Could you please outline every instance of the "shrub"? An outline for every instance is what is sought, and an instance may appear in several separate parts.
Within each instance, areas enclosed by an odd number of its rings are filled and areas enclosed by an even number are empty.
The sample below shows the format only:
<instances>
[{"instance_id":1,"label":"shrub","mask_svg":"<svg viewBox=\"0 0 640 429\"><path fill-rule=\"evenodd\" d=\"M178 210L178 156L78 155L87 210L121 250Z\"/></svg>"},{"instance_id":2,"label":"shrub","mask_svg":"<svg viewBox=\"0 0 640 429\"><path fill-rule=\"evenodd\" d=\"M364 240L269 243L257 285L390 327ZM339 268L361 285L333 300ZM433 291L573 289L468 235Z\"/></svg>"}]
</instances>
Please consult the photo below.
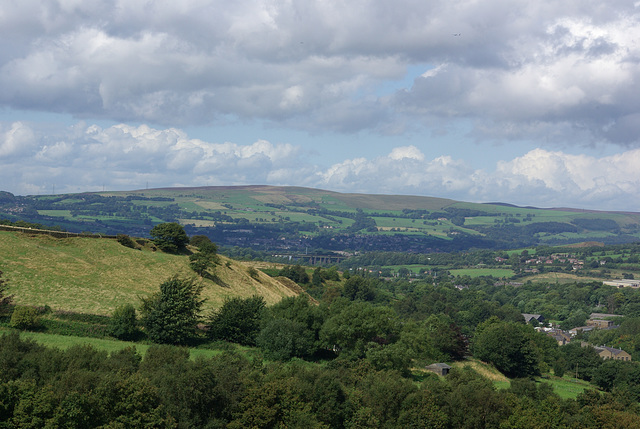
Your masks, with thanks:
<instances>
[{"instance_id":1,"label":"shrub","mask_svg":"<svg viewBox=\"0 0 640 429\"><path fill-rule=\"evenodd\" d=\"M247 270L248 273L250 277L251 277L254 279L259 280L259 274L257 270L253 267L249 267Z\"/></svg>"},{"instance_id":2,"label":"shrub","mask_svg":"<svg viewBox=\"0 0 640 429\"><path fill-rule=\"evenodd\" d=\"M9 325L14 328L26 330L39 328L40 324L40 319L38 313L36 309L32 307L16 306L11 317L10 323Z\"/></svg>"},{"instance_id":3,"label":"shrub","mask_svg":"<svg viewBox=\"0 0 640 429\"><path fill-rule=\"evenodd\" d=\"M2 277L3 273L0 270L0 317L4 315L8 310L12 303L12 295L5 295L6 289L6 281Z\"/></svg>"},{"instance_id":4,"label":"shrub","mask_svg":"<svg viewBox=\"0 0 640 429\"><path fill-rule=\"evenodd\" d=\"M131 238L131 237L125 234L117 234L116 238L119 243L124 246L130 248L136 248L135 243Z\"/></svg>"},{"instance_id":5,"label":"shrub","mask_svg":"<svg viewBox=\"0 0 640 429\"><path fill-rule=\"evenodd\" d=\"M136 321L136 311L133 305L129 304L125 304L116 308L113 313L111 319L108 329L109 334L121 340L131 340L139 333Z\"/></svg>"}]
</instances>

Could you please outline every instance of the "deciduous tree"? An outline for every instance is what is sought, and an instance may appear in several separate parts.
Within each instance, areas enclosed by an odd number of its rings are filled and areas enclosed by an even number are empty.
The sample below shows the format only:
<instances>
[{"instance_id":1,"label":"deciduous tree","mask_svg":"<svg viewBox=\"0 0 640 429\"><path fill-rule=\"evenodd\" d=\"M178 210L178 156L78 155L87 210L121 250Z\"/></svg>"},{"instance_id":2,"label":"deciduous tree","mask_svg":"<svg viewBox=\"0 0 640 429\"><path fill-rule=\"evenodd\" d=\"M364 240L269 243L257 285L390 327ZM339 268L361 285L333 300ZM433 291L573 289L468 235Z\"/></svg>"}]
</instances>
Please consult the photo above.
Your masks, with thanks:
<instances>
[{"instance_id":1,"label":"deciduous tree","mask_svg":"<svg viewBox=\"0 0 640 429\"><path fill-rule=\"evenodd\" d=\"M241 298L237 297L226 299L222 307L211 315L209 334L212 339L217 340L223 340L246 345L255 345L256 337L260 329L260 323L262 312L266 305L263 297L259 296L254 296L249 298Z\"/></svg>"},{"instance_id":2,"label":"deciduous tree","mask_svg":"<svg viewBox=\"0 0 640 429\"><path fill-rule=\"evenodd\" d=\"M173 277L160 285L160 291L143 300L140 310L142 323L149 338L155 342L169 344L186 344L192 339L195 333L195 328L200 319L200 313L204 300L199 297L203 285L197 283L192 279L181 279L177 277Z\"/></svg>"},{"instance_id":3,"label":"deciduous tree","mask_svg":"<svg viewBox=\"0 0 640 429\"><path fill-rule=\"evenodd\" d=\"M189 238L184 229L180 224L173 222L169 223L162 223L157 225L151 229L150 234L157 247L166 252L175 253L184 249L187 243L189 243Z\"/></svg>"},{"instance_id":4,"label":"deciduous tree","mask_svg":"<svg viewBox=\"0 0 640 429\"><path fill-rule=\"evenodd\" d=\"M200 276L203 277L210 269L214 267L214 261L213 257L205 253L199 252L193 254L189 256L189 264L190 268Z\"/></svg>"},{"instance_id":5,"label":"deciduous tree","mask_svg":"<svg viewBox=\"0 0 640 429\"><path fill-rule=\"evenodd\" d=\"M532 336L537 334L532 327L512 322L494 322L490 318L489 325L480 327L480 331L474 338L474 357L491 363L508 377L531 377L540 374L539 363L540 363L539 354Z\"/></svg>"},{"instance_id":6,"label":"deciduous tree","mask_svg":"<svg viewBox=\"0 0 640 429\"><path fill-rule=\"evenodd\" d=\"M265 352L265 356L269 359L285 361L295 357L304 357L309 356L314 353L314 337L313 332L302 323L287 319L274 319L267 323L265 327L258 334L256 344Z\"/></svg>"}]
</instances>

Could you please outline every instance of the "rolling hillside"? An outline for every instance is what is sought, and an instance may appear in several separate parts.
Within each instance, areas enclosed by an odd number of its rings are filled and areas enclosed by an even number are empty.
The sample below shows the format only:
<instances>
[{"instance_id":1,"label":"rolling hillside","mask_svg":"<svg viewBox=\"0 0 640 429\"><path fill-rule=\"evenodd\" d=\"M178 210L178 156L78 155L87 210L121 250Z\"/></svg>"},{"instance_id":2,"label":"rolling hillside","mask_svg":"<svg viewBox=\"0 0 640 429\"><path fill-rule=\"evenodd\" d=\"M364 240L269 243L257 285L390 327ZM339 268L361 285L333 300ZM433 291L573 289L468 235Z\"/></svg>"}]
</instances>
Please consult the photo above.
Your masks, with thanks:
<instances>
[{"instance_id":1,"label":"rolling hillside","mask_svg":"<svg viewBox=\"0 0 640 429\"><path fill-rule=\"evenodd\" d=\"M54 309L102 314L109 314L116 306L128 303L138 306L140 298L157 291L162 282L174 275L196 276L188 266L188 256L171 255L157 251L130 249L119 244L116 240L78 237L70 238L55 238L50 236L16 232L0 231L0 269L17 304L40 306L48 305ZM261 295L271 305L283 297L297 295L290 287L260 272L257 280L249 276L246 265L221 256L220 265L216 267L217 281L203 279L204 287L202 295L206 298L205 311L220 306L225 297Z\"/></svg>"}]
</instances>

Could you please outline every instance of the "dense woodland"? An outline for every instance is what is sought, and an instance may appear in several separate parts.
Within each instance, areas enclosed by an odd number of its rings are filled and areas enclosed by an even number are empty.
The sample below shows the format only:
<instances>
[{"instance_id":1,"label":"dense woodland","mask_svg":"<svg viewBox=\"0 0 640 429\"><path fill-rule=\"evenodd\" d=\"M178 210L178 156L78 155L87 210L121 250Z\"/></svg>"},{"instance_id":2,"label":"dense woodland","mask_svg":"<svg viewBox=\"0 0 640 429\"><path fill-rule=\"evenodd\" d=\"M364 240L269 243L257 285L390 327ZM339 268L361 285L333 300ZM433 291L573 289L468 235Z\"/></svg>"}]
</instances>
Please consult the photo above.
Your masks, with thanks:
<instances>
[{"instance_id":1,"label":"dense woodland","mask_svg":"<svg viewBox=\"0 0 640 429\"><path fill-rule=\"evenodd\" d=\"M640 291L630 288L618 288L597 282L511 284L489 277L456 277L426 273L421 278L399 277L387 279L357 270L293 265L263 270L269 275L288 277L308 292L267 307L262 297L230 298L215 312L203 313L198 278L169 278L140 303L124 303L109 316L76 314L15 305L6 293L7 278L0 276L0 403L0 427L373 427L510 428L547 427L639 427L640 421L640 322ZM204 236L188 236L178 224L160 224L149 232L159 249L185 255L196 274L215 276L217 246ZM143 357L133 346L110 354L85 346L75 346L66 350L50 349L20 337L19 330L121 339L151 346ZM565 329L583 325L593 311L620 314L613 329L592 331L563 346L525 322L521 313L537 313ZM565 375L588 381L593 386L573 399L560 399L550 382ZM592 347L581 347L580 340L622 348L633 356L633 362L604 361ZM464 363L486 362L511 379L509 388L500 389ZM467 258L479 262L496 255L484 252L472 255L437 255L452 266ZM425 365L442 361L455 366L445 378L425 371ZM189 359L189 347L219 351L213 358ZM621 264L633 257L633 252L615 248ZM124 246L132 245L122 234L117 240ZM605 257L607 250L599 249L593 257Z\"/></svg>"},{"instance_id":2,"label":"dense woodland","mask_svg":"<svg viewBox=\"0 0 640 429\"><path fill-rule=\"evenodd\" d=\"M513 380L510 389L497 391L488 380L471 370L452 370L445 379L427 375L417 383L395 371L374 369L369 361L336 360L324 365L312 365L301 361L261 363L232 352L224 352L214 358L190 360L186 350L168 346L150 347L143 360L131 347L109 355L89 347L77 346L64 351L44 348L30 341L21 340L17 334L0 336L0 424L4 427L110 427L115 428L148 427L193 427L266 428L283 427L316 428L367 427L396 428L475 428L498 427L507 428L570 427L575 428L638 427L640 420L637 398L628 389L605 393L586 391L575 400L563 400L553 393L549 385L524 379Z\"/></svg>"}]
</instances>

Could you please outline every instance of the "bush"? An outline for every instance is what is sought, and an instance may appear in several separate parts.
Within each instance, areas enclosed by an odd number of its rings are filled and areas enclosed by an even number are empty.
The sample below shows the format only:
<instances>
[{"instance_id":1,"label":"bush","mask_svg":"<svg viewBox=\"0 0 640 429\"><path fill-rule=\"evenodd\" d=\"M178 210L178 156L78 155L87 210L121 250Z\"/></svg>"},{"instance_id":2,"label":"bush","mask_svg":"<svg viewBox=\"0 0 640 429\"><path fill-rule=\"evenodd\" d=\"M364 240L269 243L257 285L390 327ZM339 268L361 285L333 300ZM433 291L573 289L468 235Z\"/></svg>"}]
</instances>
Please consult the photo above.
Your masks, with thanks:
<instances>
[{"instance_id":1,"label":"bush","mask_svg":"<svg viewBox=\"0 0 640 429\"><path fill-rule=\"evenodd\" d=\"M257 270L253 267L249 267L247 270L248 273L250 277L251 277L254 279L259 280L259 274Z\"/></svg>"},{"instance_id":2,"label":"bush","mask_svg":"<svg viewBox=\"0 0 640 429\"><path fill-rule=\"evenodd\" d=\"M129 340L134 339L139 332L136 321L136 311L133 305L129 304L125 304L116 308L113 313L108 329L109 334L112 336L122 340Z\"/></svg>"},{"instance_id":3,"label":"bush","mask_svg":"<svg viewBox=\"0 0 640 429\"><path fill-rule=\"evenodd\" d=\"M265 355L268 359L285 361L295 357L304 357L309 356L314 353L314 334L302 323L286 319L274 319L267 324L260 332L257 338L257 345L263 350Z\"/></svg>"},{"instance_id":4,"label":"bush","mask_svg":"<svg viewBox=\"0 0 640 429\"><path fill-rule=\"evenodd\" d=\"M32 307L16 306L11 317L10 323L10 327L26 330L33 329L40 327L40 318L36 309Z\"/></svg>"},{"instance_id":5,"label":"bush","mask_svg":"<svg viewBox=\"0 0 640 429\"><path fill-rule=\"evenodd\" d=\"M119 243L124 246L130 248L136 248L135 243L131 238L131 237L125 234L117 234L116 238Z\"/></svg>"},{"instance_id":6,"label":"bush","mask_svg":"<svg viewBox=\"0 0 640 429\"><path fill-rule=\"evenodd\" d=\"M12 295L5 295L6 289L6 281L2 277L3 273L4 272L0 271L0 318L7 313L12 303Z\"/></svg>"}]
</instances>

